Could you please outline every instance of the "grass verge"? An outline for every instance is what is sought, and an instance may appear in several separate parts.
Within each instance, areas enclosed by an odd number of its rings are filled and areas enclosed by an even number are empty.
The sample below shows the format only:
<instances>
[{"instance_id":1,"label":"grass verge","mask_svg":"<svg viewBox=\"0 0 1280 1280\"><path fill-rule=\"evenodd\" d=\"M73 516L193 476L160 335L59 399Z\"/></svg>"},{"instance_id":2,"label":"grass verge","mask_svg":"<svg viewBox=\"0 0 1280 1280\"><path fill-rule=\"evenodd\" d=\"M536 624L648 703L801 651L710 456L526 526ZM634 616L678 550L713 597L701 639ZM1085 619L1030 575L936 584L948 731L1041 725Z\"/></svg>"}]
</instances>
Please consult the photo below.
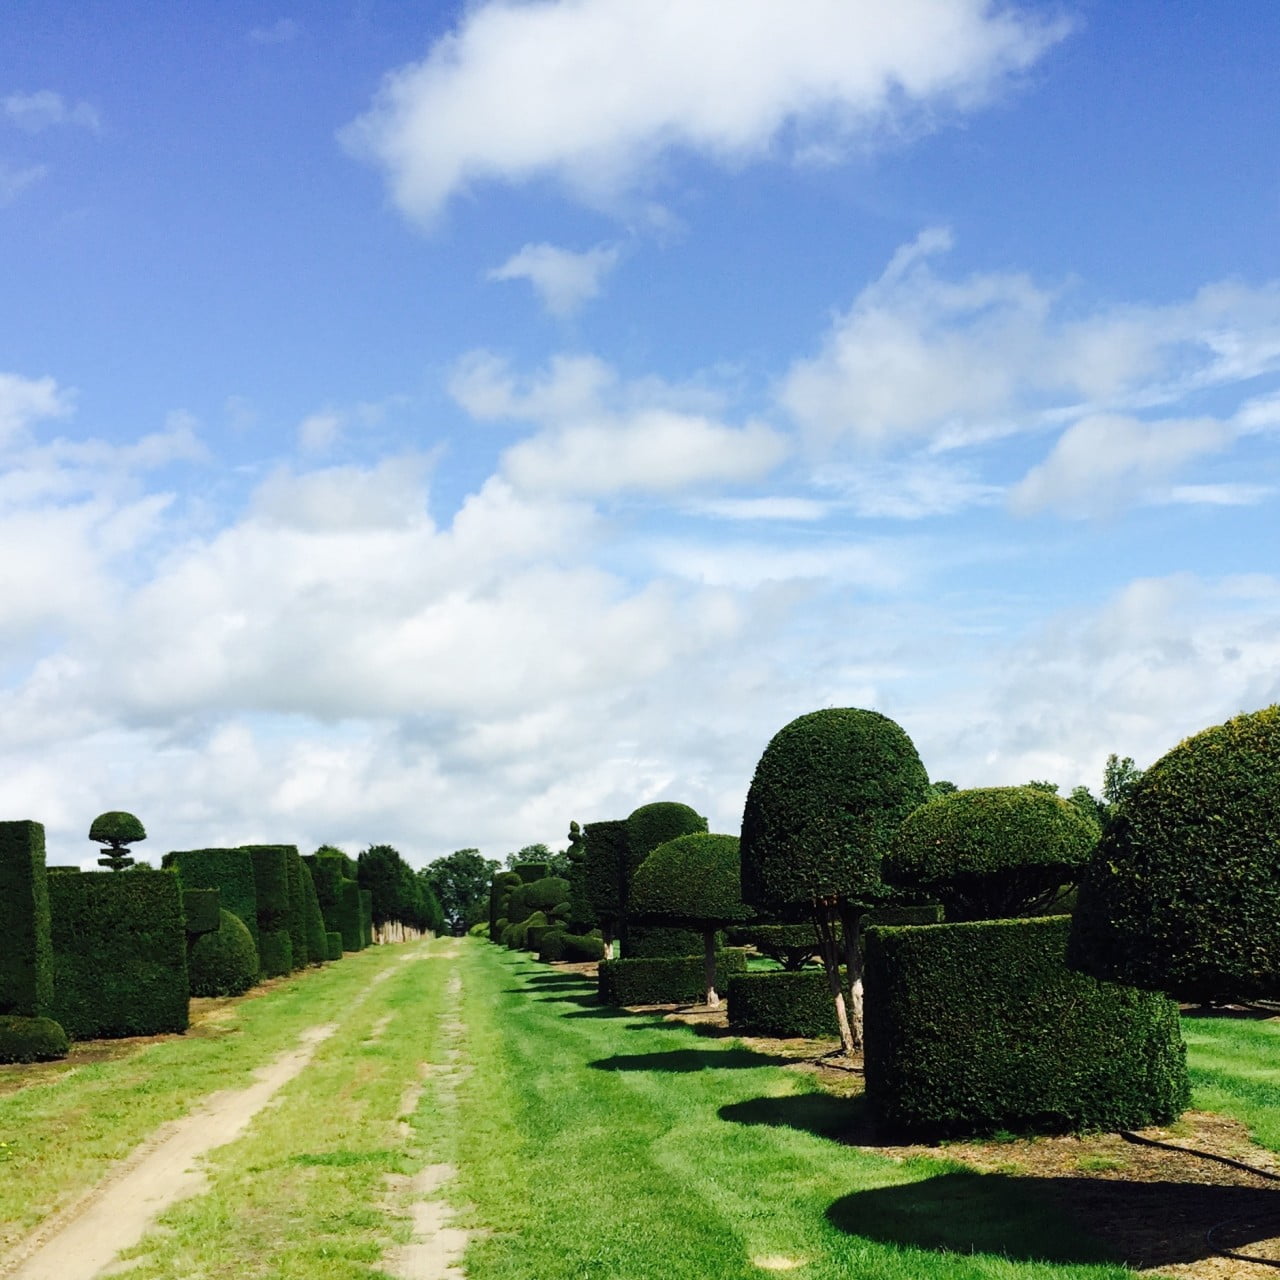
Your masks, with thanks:
<instances>
[{"instance_id":1,"label":"grass verge","mask_svg":"<svg viewBox=\"0 0 1280 1280\"><path fill-rule=\"evenodd\" d=\"M1188 1048L1188 1067L1193 1090L1192 1104L1196 1109L1227 1113L1245 1124L1255 1142L1280 1153L1280 1021L1219 1017L1183 1016L1182 1029Z\"/></svg>"}]
</instances>

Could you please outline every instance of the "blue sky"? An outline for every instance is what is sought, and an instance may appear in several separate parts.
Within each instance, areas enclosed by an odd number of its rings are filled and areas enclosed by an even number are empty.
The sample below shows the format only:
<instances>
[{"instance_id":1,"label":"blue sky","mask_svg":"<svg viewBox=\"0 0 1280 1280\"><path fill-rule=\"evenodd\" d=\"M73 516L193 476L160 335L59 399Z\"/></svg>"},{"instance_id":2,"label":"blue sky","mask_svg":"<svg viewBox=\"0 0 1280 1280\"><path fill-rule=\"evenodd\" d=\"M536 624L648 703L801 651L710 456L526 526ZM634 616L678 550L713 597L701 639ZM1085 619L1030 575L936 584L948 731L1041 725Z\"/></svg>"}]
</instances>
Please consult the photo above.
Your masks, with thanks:
<instances>
[{"instance_id":1,"label":"blue sky","mask_svg":"<svg viewBox=\"0 0 1280 1280\"><path fill-rule=\"evenodd\" d=\"M538 3L169 6L21 1L10 8L0 74L0 803L5 815L45 821L53 862L93 856L83 834L97 811L127 807L149 826L151 850L254 840L393 842L416 864L473 844L493 856L660 797L686 801L732 832L761 749L790 718L822 706L872 706L903 723L932 776L983 786L1041 778L1097 786L1109 751L1149 763L1190 731L1280 699L1280 146L1280 13L1272 1L988 4L977 0L542 0Z\"/></svg>"}]
</instances>

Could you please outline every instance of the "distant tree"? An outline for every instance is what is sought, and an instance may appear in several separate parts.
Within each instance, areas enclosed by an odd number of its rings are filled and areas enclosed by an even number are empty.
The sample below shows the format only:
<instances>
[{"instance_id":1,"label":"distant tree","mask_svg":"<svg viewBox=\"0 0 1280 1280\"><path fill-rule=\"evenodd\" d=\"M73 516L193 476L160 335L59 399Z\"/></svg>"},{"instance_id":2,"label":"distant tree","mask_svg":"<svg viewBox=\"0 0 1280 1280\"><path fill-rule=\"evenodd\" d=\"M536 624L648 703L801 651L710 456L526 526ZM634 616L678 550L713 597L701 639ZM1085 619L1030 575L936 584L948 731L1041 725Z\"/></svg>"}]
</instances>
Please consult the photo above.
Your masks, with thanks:
<instances>
[{"instance_id":1,"label":"distant tree","mask_svg":"<svg viewBox=\"0 0 1280 1280\"><path fill-rule=\"evenodd\" d=\"M570 866L570 861L567 851L554 852L544 842L525 846L513 853L508 854L506 860L506 868L511 869L522 863L544 863L548 865L550 875L567 879Z\"/></svg>"},{"instance_id":2,"label":"distant tree","mask_svg":"<svg viewBox=\"0 0 1280 1280\"><path fill-rule=\"evenodd\" d=\"M428 879L441 908L449 933L464 935L469 927L487 917L491 879L501 865L497 860L483 858L477 848L466 848L430 863L426 869Z\"/></svg>"},{"instance_id":3,"label":"distant tree","mask_svg":"<svg viewBox=\"0 0 1280 1280\"><path fill-rule=\"evenodd\" d=\"M1107 807L1105 803L1094 796L1086 786L1078 785L1071 790L1069 801L1081 816L1100 829L1107 817Z\"/></svg>"},{"instance_id":4,"label":"distant tree","mask_svg":"<svg viewBox=\"0 0 1280 1280\"><path fill-rule=\"evenodd\" d=\"M943 779L930 783L930 791L933 796L938 797L949 794L953 794L959 789L956 784L948 780Z\"/></svg>"},{"instance_id":5,"label":"distant tree","mask_svg":"<svg viewBox=\"0 0 1280 1280\"><path fill-rule=\"evenodd\" d=\"M92 822L89 833L90 840L106 846L97 864L117 872L134 864L134 859L128 852L127 845L146 839L146 832L140 820L130 813L119 811L110 811L99 815Z\"/></svg>"},{"instance_id":6,"label":"distant tree","mask_svg":"<svg viewBox=\"0 0 1280 1280\"><path fill-rule=\"evenodd\" d=\"M1104 777L1102 789L1104 801L1108 807L1108 817L1112 814L1128 799L1143 776L1144 771L1137 768L1134 761L1131 757L1120 758L1113 752L1108 757L1104 770Z\"/></svg>"}]
</instances>

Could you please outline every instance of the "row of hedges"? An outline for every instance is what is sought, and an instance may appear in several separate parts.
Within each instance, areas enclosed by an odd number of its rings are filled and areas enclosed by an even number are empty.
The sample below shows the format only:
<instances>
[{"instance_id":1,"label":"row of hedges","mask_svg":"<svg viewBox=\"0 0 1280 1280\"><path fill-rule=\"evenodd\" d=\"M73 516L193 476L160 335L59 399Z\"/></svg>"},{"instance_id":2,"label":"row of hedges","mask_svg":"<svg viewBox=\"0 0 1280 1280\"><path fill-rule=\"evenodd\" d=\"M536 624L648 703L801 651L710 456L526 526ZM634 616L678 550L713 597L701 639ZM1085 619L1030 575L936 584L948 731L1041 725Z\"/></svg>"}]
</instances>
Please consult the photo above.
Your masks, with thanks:
<instances>
[{"instance_id":1,"label":"row of hedges","mask_svg":"<svg viewBox=\"0 0 1280 1280\"><path fill-rule=\"evenodd\" d=\"M705 992L705 974L703 956L628 958L600 961L597 986L601 1002L621 1006L676 1003L685 1004L701 1001ZM730 948L716 953L715 977L716 985L726 985L733 976L746 971L746 951Z\"/></svg>"}]
</instances>

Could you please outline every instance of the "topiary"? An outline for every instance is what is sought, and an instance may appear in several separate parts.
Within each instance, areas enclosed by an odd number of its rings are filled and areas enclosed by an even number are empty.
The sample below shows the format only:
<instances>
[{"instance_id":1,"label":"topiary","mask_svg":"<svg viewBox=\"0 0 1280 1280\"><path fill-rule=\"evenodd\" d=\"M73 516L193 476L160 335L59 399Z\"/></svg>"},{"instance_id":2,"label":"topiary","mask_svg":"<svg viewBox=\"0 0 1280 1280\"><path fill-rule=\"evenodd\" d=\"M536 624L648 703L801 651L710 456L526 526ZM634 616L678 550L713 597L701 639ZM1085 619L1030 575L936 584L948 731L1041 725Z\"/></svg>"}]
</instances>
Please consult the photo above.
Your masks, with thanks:
<instances>
[{"instance_id":1,"label":"topiary","mask_svg":"<svg viewBox=\"0 0 1280 1280\"><path fill-rule=\"evenodd\" d=\"M97 816L91 824L89 835L91 841L107 846L97 864L118 871L132 865L134 860L128 853L126 846L146 839L146 833L142 823L132 814L122 811L109 811Z\"/></svg>"},{"instance_id":2,"label":"topiary","mask_svg":"<svg viewBox=\"0 0 1280 1280\"><path fill-rule=\"evenodd\" d=\"M521 884L512 891L507 901L506 915L513 921L528 919L534 912L552 913L557 905L566 899L569 887L567 881L558 877L545 877L535 881Z\"/></svg>"},{"instance_id":3,"label":"topiary","mask_svg":"<svg viewBox=\"0 0 1280 1280\"><path fill-rule=\"evenodd\" d=\"M1183 741L1142 774L1108 823L1081 882L1068 953L1069 963L1097 977L1163 991L1182 999L1215 1001L1280 993L1280 706L1274 705L1205 730Z\"/></svg>"},{"instance_id":4,"label":"topiary","mask_svg":"<svg viewBox=\"0 0 1280 1280\"><path fill-rule=\"evenodd\" d=\"M923 892L941 901L950 922L1024 917L1041 911L1077 881L1097 841L1098 831L1070 802L1029 785L953 791L917 807L902 823L883 862L884 880Z\"/></svg>"},{"instance_id":5,"label":"topiary","mask_svg":"<svg viewBox=\"0 0 1280 1280\"><path fill-rule=\"evenodd\" d=\"M929 797L929 779L910 739L897 723L874 711L840 707L814 712L791 721L770 741L759 762L744 805L741 848L743 901L768 914L808 913L818 929L825 966L846 1052L853 1052L860 1037L860 959L857 937L860 906L877 902L886 893L880 875L881 860L902 820ZM854 1004L853 1025L848 1024L838 971L837 928L842 922L844 933L844 952Z\"/></svg>"},{"instance_id":6,"label":"topiary","mask_svg":"<svg viewBox=\"0 0 1280 1280\"><path fill-rule=\"evenodd\" d=\"M0 1017L0 1063L27 1063L65 1058L69 1051L69 1039L60 1024L50 1018L6 1015Z\"/></svg>"},{"instance_id":7,"label":"topiary","mask_svg":"<svg viewBox=\"0 0 1280 1280\"><path fill-rule=\"evenodd\" d=\"M259 957L251 935L246 925L234 913L221 909L218 930L201 935L194 940L188 954L188 968L192 996L233 996L242 994L256 983L259 970Z\"/></svg>"},{"instance_id":8,"label":"topiary","mask_svg":"<svg viewBox=\"0 0 1280 1280\"><path fill-rule=\"evenodd\" d=\"M637 868L631 884L629 910L635 917L669 924L694 926L702 931L704 947L705 1003L714 1008L719 1004L715 983L716 930L743 921L753 913L742 901L738 837L701 832L680 836L656 847Z\"/></svg>"}]
</instances>

